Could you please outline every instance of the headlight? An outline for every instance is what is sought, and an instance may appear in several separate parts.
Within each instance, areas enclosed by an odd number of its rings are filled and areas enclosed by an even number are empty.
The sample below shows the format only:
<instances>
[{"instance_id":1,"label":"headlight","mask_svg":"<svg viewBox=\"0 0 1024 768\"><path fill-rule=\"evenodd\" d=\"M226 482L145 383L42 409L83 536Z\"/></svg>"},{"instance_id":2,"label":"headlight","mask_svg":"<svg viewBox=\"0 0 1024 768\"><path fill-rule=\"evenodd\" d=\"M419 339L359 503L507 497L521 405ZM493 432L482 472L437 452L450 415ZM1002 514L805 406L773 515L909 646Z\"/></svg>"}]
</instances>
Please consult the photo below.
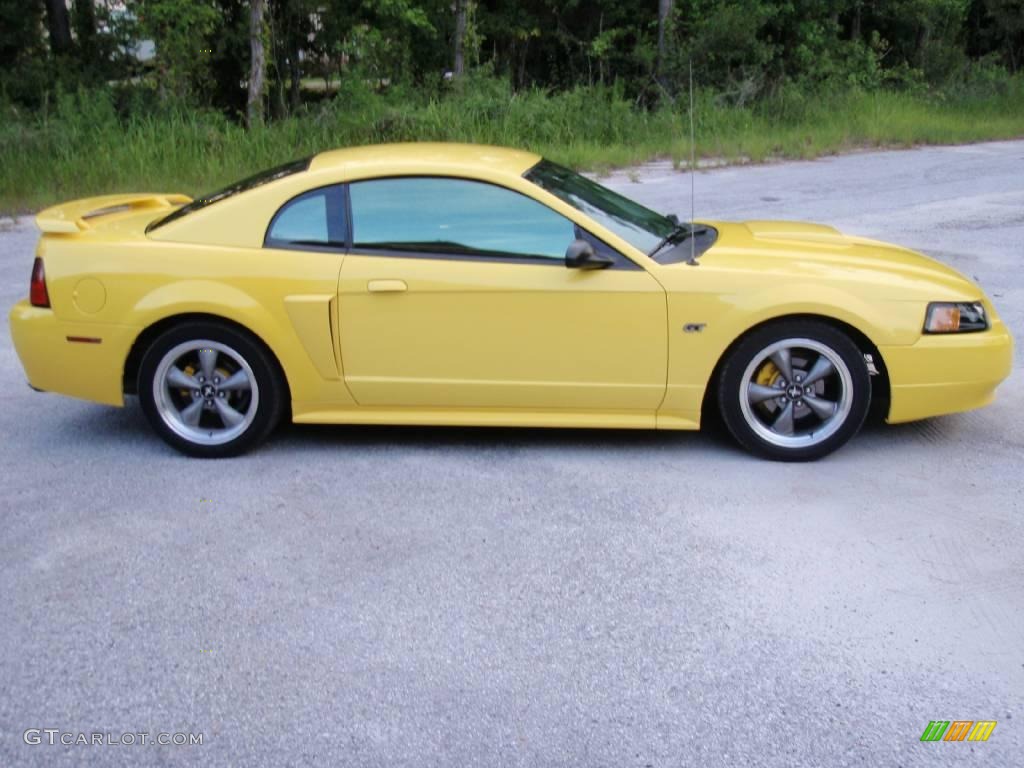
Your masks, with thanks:
<instances>
[{"instance_id":1,"label":"headlight","mask_svg":"<svg viewBox=\"0 0 1024 768\"><path fill-rule=\"evenodd\" d=\"M928 305L923 331L927 333L950 333L983 331L988 329L989 323L982 302L957 303L941 302L933 302Z\"/></svg>"}]
</instances>

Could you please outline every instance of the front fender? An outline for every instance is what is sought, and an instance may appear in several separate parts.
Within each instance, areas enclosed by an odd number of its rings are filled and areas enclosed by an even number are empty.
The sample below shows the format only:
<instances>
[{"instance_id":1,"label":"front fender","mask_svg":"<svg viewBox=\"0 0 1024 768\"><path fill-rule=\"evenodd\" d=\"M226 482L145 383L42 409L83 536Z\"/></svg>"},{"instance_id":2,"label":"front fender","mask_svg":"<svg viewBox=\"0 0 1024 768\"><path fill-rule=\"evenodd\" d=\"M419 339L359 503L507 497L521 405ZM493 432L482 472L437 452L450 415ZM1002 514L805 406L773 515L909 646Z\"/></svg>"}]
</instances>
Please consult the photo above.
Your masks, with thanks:
<instances>
[{"instance_id":1,"label":"front fender","mask_svg":"<svg viewBox=\"0 0 1024 768\"><path fill-rule=\"evenodd\" d=\"M667 392L660 413L698 422L706 390L719 362L733 344L752 329L767 322L793 316L816 316L846 324L858 330L877 348L910 345L919 339L924 306L918 301L895 301L877 302L835 287L795 283L782 287L776 286L748 293L718 294L669 294L669 359Z\"/></svg>"}]
</instances>

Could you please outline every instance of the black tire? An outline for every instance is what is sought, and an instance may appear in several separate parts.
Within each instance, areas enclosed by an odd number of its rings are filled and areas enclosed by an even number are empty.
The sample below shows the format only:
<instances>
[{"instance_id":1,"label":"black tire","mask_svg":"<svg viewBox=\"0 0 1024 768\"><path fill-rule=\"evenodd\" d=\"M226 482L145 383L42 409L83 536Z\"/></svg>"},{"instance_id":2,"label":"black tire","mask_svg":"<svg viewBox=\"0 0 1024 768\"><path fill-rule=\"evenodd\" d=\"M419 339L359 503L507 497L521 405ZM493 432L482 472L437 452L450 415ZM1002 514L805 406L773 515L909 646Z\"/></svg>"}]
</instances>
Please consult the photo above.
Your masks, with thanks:
<instances>
[{"instance_id":1,"label":"black tire","mask_svg":"<svg viewBox=\"0 0 1024 768\"><path fill-rule=\"evenodd\" d=\"M830 325L818 321L789 320L770 324L753 331L733 349L724 363L718 382L717 401L723 420L734 439L746 449L765 458L782 461L808 461L822 458L842 446L859 431L869 411L871 398L870 376L861 350L848 336ZM773 356L764 354L777 346L775 355L785 351L793 381L787 380ZM834 371L810 382L809 393L803 385L819 359L822 369ZM818 412L834 406L832 415L823 416ZM778 388L778 397L767 393Z\"/></svg>"},{"instance_id":2,"label":"black tire","mask_svg":"<svg viewBox=\"0 0 1024 768\"><path fill-rule=\"evenodd\" d=\"M227 324L214 321L186 321L167 330L154 340L142 357L138 373L137 390L142 409L155 432L167 443L186 455L202 458L224 458L239 455L255 447L265 440L278 424L285 410L287 390L280 367L263 345L247 333ZM228 385L229 374L236 373L247 387L235 386L231 391L212 389L206 406L194 402L205 398L207 390L195 390L195 396L189 395L189 388L160 384L166 381L168 360L184 361L194 353L199 360L199 345L204 353L214 352L217 377L205 383L207 387L215 380ZM232 426L218 413L221 403L213 402L219 398L223 403L239 406L232 418L242 414L245 418ZM198 369L184 369L194 382L204 373ZM197 425L186 424L185 411L192 411ZM195 418L195 405L200 407L199 415Z\"/></svg>"}]
</instances>

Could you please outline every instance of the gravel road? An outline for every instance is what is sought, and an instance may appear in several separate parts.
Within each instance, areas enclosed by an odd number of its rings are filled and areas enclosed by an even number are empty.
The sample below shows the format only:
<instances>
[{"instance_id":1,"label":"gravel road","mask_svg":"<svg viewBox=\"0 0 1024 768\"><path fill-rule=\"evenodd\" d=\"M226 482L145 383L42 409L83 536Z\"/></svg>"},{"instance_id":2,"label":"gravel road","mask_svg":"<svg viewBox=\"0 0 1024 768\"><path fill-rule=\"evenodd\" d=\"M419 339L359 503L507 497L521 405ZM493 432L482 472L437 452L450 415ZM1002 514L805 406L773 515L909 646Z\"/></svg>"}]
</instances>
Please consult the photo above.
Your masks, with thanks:
<instances>
[{"instance_id":1,"label":"gravel road","mask_svg":"<svg viewBox=\"0 0 1024 768\"><path fill-rule=\"evenodd\" d=\"M201 462L177 456L151 435L135 402L123 411L29 391L4 326L0 336L0 509L0 765L345 766L855 766L1020 765L1024 742L1024 381L1020 360L994 405L982 411L898 427L872 427L840 452L812 466L758 462L714 435L599 431L292 427L255 454L228 462ZM860 154L814 161L712 170L697 174L697 218L800 218L918 248L977 278L988 291L1018 339L1024 339L1024 141ZM0 220L0 304L5 309L26 293L36 234L30 220ZM689 177L655 164L605 182L659 209L689 215ZM202 733L202 746L96 745L25 744L25 729L111 734ZM920 743L929 720L998 720L987 743Z\"/></svg>"}]
</instances>

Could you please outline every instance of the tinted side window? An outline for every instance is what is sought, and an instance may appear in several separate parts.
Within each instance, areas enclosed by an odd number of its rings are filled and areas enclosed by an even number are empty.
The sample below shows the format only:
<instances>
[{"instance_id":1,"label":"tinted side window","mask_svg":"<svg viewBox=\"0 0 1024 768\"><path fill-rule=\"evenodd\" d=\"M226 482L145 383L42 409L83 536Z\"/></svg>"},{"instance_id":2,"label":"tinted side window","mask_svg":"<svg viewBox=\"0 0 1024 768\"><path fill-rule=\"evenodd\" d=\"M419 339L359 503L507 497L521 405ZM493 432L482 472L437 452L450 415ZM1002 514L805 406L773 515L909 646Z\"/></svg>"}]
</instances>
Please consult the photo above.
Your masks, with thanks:
<instances>
[{"instance_id":1,"label":"tinted side window","mask_svg":"<svg viewBox=\"0 0 1024 768\"><path fill-rule=\"evenodd\" d=\"M275 215L266 234L265 245L273 247L304 246L321 246L346 247L346 224L344 190L340 185L310 191L291 199Z\"/></svg>"},{"instance_id":2,"label":"tinted side window","mask_svg":"<svg viewBox=\"0 0 1024 768\"><path fill-rule=\"evenodd\" d=\"M525 195L487 183L447 178L395 178L358 182L350 185L354 247L420 252L529 257L563 262L567 246L574 238L573 222Z\"/></svg>"}]
</instances>

